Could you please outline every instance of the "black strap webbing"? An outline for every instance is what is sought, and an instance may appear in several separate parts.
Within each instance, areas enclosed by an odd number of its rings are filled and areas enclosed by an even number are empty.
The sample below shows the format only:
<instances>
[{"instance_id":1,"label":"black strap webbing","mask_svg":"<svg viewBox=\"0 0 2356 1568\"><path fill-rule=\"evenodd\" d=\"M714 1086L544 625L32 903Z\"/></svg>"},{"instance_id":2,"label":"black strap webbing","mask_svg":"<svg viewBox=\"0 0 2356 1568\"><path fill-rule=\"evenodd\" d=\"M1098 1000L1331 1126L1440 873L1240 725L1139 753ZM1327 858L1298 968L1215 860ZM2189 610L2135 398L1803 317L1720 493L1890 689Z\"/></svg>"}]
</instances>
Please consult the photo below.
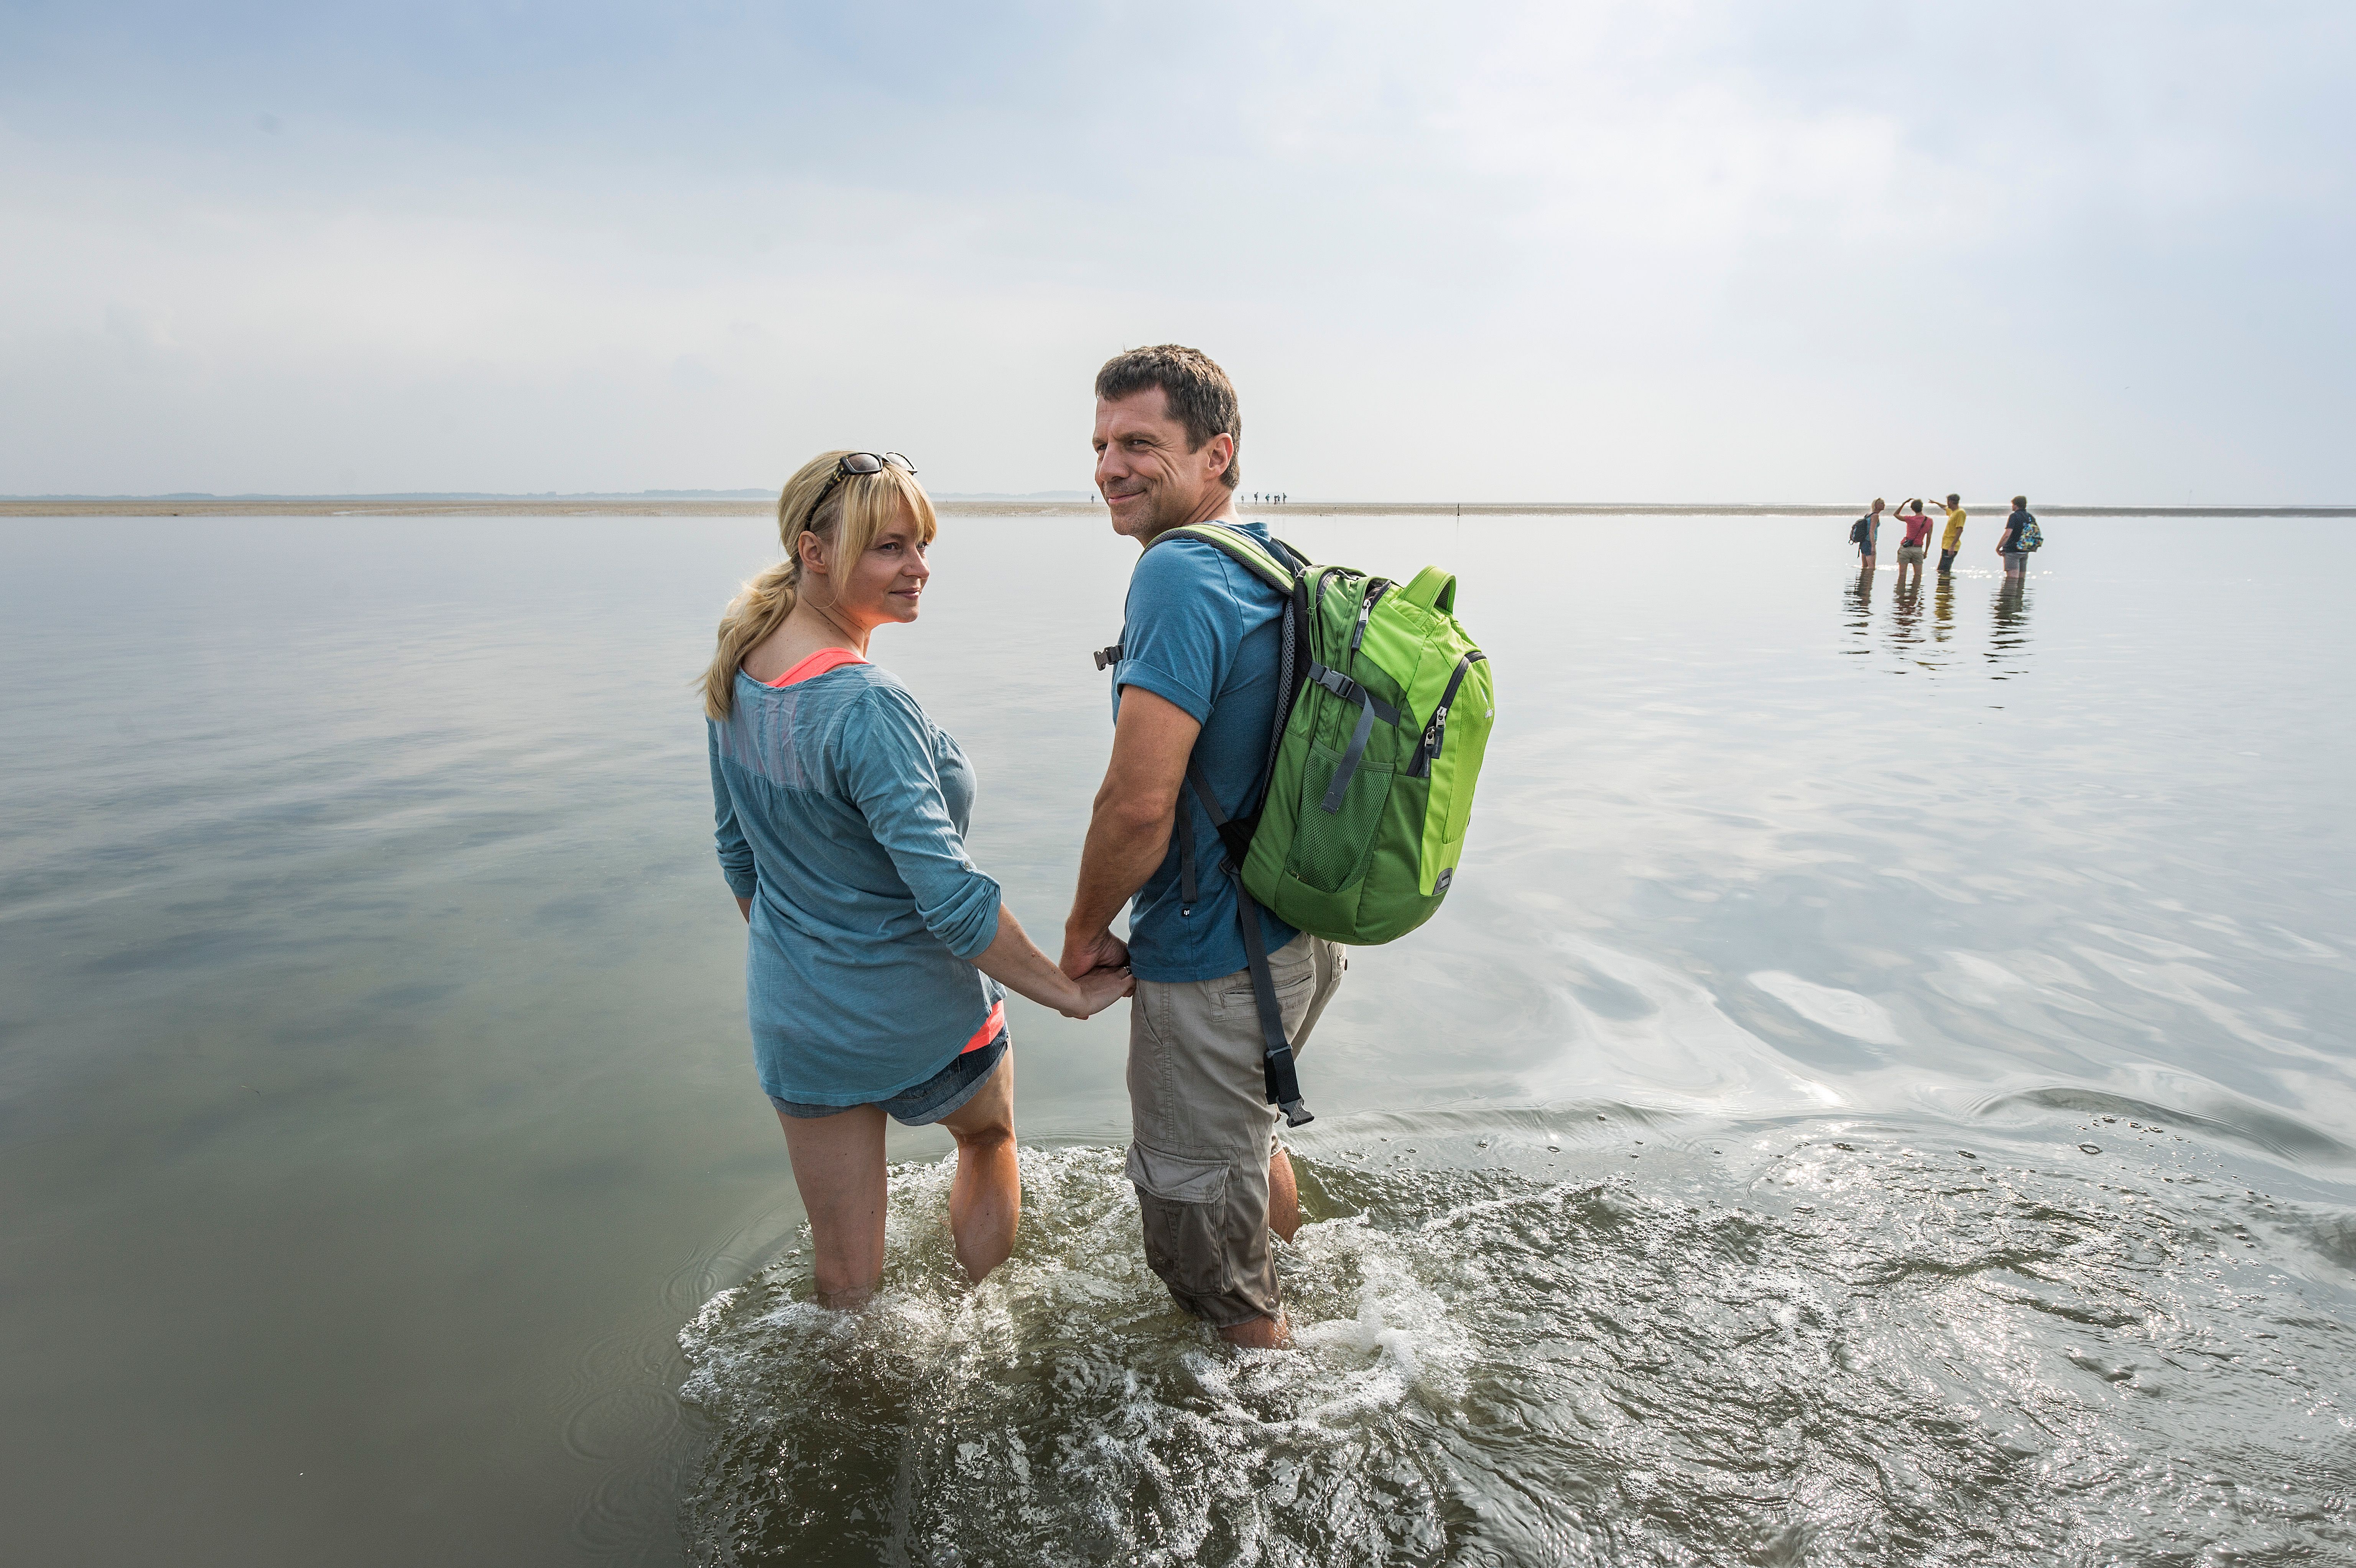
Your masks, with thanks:
<instances>
[{"instance_id":1,"label":"black strap webbing","mask_svg":"<svg viewBox=\"0 0 2356 1568\"><path fill-rule=\"evenodd\" d=\"M1235 881L1237 914L1264 1046L1264 1083L1268 1102L1280 1107L1289 1126L1297 1127L1315 1120L1303 1105L1290 1046L1286 1038L1258 915L1259 907L1242 886L1239 863L1249 841L1238 847L1230 832L1234 825L1223 811L1197 761L1189 757L1187 780L1220 835L1228 854L1221 869ZM1187 835L1182 834L1182 880L1191 879L1192 854Z\"/></svg>"},{"instance_id":2,"label":"black strap webbing","mask_svg":"<svg viewBox=\"0 0 2356 1568\"><path fill-rule=\"evenodd\" d=\"M1393 725L1399 722L1399 710L1376 699L1356 682L1321 663L1312 662L1309 669L1309 679L1344 701L1358 703L1361 711L1353 736L1321 801L1321 809L1331 815L1340 811L1348 785L1361 763L1376 718Z\"/></svg>"}]
</instances>

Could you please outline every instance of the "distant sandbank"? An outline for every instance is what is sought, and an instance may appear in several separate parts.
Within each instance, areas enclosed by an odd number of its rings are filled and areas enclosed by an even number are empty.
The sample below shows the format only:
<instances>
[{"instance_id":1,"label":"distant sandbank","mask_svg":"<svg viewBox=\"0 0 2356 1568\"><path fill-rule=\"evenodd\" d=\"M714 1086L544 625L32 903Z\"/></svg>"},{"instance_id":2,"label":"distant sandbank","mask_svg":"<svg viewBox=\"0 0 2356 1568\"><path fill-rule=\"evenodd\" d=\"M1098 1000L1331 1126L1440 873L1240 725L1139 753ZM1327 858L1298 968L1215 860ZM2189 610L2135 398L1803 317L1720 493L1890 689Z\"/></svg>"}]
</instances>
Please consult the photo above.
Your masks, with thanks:
<instances>
[{"instance_id":1,"label":"distant sandbank","mask_svg":"<svg viewBox=\"0 0 2356 1568\"><path fill-rule=\"evenodd\" d=\"M775 504L766 499L511 498L423 499L273 497L264 499L0 499L0 517L175 516L486 516L541 517L572 515L680 517L767 514ZM1564 516L1849 516L1861 510L1862 502L1436 502L1296 500L1280 505L1248 503L1244 510L1256 516L1307 515ZM2191 518L2356 518L2356 506L2121 506L2036 503L2033 510L2046 516ZM939 499L939 510L953 515L1023 516L1099 515L1100 504L1083 501ZM2004 512L2009 503L2001 499L1965 503L1974 513Z\"/></svg>"}]
</instances>

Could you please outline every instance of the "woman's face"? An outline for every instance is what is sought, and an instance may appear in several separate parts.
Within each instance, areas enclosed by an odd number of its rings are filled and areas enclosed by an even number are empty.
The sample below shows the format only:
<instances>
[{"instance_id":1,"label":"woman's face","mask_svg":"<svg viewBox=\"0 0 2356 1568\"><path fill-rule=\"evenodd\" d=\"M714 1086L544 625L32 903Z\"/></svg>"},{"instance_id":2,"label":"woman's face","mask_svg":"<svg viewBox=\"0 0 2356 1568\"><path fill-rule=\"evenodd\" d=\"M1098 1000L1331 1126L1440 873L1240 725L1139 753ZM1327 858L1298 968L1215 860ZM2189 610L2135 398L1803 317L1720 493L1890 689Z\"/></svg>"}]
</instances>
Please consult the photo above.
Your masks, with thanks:
<instances>
[{"instance_id":1,"label":"woman's face","mask_svg":"<svg viewBox=\"0 0 2356 1568\"><path fill-rule=\"evenodd\" d=\"M865 552L855 561L841 564L819 539L805 534L805 581L822 564L827 585L817 596L824 609L845 620L867 628L889 622L911 623L918 618L920 597L930 572L916 520L905 512L879 532Z\"/></svg>"}]
</instances>

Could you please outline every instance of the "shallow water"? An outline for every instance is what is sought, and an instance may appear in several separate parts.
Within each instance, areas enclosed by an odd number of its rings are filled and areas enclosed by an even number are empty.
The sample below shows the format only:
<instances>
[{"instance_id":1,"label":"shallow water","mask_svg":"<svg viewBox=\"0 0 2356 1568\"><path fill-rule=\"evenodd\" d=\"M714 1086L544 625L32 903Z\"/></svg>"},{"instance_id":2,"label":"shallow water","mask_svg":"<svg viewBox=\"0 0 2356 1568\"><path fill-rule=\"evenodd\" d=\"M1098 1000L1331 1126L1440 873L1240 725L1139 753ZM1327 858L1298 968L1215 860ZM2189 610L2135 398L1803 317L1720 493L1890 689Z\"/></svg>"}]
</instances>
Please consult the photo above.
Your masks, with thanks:
<instances>
[{"instance_id":1,"label":"shallow water","mask_svg":"<svg viewBox=\"0 0 2356 1568\"><path fill-rule=\"evenodd\" d=\"M891 1288L859 1318L810 1309L782 1144L745 1066L736 919L712 862L693 676L718 600L766 555L759 520L88 520L4 522L0 772L0 1403L11 1448L0 1503L30 1556L192 1562L718 1561L1517 1563L2345 1561L2351 1545L2351 952L2347 624L2333 586L2356 548L2329 523L2068 521L2016 594L1982 567L1912 596L1845 571L1837 521L1288 518L1279 530L1313 553L1393 571L1443 559L1499 671L1500 719L1463 875L1432 927L1358 961L1302 1067L1317 1123L1297 1143L1311 1223L1282 1260L1302 1352L1229 1358L1173 1311L1143 1267L1119 1167L1121 1026L1016 1012L1027 1214L1014 1262L978 1292L956 1288L943 1235L943 1134L900 1136ZM1084 520L949 520L925 622L877 643L978 763L977 853L1033 929L1053 930L1106 743L1103 687L1084 656L1116 630L1124 549Z\"/></svg>"}]
</instances>

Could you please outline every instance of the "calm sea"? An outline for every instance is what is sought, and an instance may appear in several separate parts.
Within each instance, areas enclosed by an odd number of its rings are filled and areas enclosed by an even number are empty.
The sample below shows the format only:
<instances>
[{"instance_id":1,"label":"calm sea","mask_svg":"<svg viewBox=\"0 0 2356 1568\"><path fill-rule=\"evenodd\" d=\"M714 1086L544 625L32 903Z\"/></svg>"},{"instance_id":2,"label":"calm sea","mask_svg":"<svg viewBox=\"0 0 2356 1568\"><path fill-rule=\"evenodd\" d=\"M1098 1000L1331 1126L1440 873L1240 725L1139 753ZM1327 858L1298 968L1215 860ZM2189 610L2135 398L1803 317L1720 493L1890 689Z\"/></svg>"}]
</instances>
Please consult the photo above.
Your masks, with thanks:
<instances>
[{"instance_id":1,"label":"calm sea","mask_svg":"<svg viewBox=\"0 0 2356 1568\"><path fill-rule=\"evenodd\" d=\"M1399 575L1442 561L1497 671L1499 722L1456 891L1424 932L1360 957L1302 1066L1316 1123L1296 1144L1311 1223L1282 1262L1302 1349L1242 1359L1216 1351L1145 1273L1120 1165L1123 1010L1078 1025L1014 1004L1028 1208L1015 1260L979 1291L958 1288L943 1230L946 1135L900 1134L888 1291L863 1317L816 1313L783 1142L748 1068L738 918L714 865L696 678L728 591L775 551L762 519L138 519L0 521L0 1529L21 1563L1792 1563L2349 1562L2356 1477L2356 871L2350 826L2352 540L2337 523L2054 519L2025 586L2001 587L1984 516L1952 585L1858 586L1837 520L1340 519L1284 515L1278 530L1310 553ZM924 620L875 643L978 764L977 854L1034 932L1056 929L1109 729L1089 650L1114 638L1130 551L1092 519L948 519Z\"/></svg>"}]
</instances>

